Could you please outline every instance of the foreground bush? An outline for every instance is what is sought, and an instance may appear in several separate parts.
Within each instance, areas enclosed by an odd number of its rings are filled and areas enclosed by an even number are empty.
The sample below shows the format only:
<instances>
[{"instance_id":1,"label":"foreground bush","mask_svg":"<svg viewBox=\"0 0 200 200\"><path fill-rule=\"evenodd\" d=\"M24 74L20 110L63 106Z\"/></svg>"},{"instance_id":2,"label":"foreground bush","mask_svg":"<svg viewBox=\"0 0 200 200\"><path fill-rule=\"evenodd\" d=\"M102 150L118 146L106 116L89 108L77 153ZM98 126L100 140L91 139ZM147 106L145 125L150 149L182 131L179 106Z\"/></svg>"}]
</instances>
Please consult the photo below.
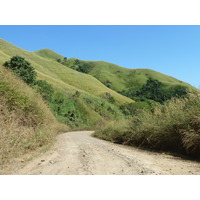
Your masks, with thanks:
<instances>
[{"instance_id":1,"label":"foreground bush","mask_svg":"<svg viewBox=\"0 0 200 200\"><path fill-rule=\"evenodd\" d=\"M198 94L189 95L183 99L174 99L168 102L163 105L156 105L153 112L141 111L141 113L131 119L128 124L127 128L121 129L119 134L119 128L114 126L103 130L96 134L97 137L115 142L116 135L118 136L117 141L123 144L135 146L142 146L154 150L158 150L176 152L188 155L193 157L200 158L200 95Z\"/></svg>"}]
</instances>

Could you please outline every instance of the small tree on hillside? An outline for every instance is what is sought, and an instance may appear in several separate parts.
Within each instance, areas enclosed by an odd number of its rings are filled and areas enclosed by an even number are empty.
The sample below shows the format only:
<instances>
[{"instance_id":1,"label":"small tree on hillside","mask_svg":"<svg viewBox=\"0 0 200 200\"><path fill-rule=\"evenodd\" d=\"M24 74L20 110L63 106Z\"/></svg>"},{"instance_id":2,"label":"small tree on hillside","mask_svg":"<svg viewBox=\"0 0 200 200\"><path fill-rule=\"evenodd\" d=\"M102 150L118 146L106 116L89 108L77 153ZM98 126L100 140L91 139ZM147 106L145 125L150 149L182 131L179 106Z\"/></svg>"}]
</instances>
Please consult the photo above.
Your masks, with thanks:
<instances>
[{"instance_id":1,"label":"small tree on hillside","mask_svg":"<svg viewBox=\"0 0 200 200\"><path fill-rule=\"evenodd\" d=\"M75 65L79 65L80 63L80 62L77 58L74 62Z\"/></svg>"},{"instance_id":2,"label":"small tree on hillside","mask_svg":"<svg viewBox=\"0 0 200 200\"><path fill-rule=\"evenodd\" d=\"M6 61L4 64L4 66L10 70L11 70L17 75L24 81L29 85L33 85L35 83L36 77L36 73L30 63L23 58L19 56L14 56L9 60L11 61Z\"/></svg>"},{"instance_id":3,"label":"small tree on hillside","mask_svg":"<svg viewBox=\"0 0 200 200\"><path fill-rule=\"evenodd\" d=\"M62 62L61 59L57 59L57 62L61 63Z\"/></svg>"},{"instance_id":4,"label":"small tree on hillside","mask_svg":"<svg viewBox=\"0 0 200 200\"><path fill-rule=\"evenodd\" d=\"M162 88L163 84L160 81L152 79L153 78L149 78L146 83L147 84L143 85L141 89L137 91L136 92L136 96L140 97L142 99L146 99L144 100L150 99L158 102L162 102L166 99L165 98L164 92Z\"/></svg>"}]
</instances>

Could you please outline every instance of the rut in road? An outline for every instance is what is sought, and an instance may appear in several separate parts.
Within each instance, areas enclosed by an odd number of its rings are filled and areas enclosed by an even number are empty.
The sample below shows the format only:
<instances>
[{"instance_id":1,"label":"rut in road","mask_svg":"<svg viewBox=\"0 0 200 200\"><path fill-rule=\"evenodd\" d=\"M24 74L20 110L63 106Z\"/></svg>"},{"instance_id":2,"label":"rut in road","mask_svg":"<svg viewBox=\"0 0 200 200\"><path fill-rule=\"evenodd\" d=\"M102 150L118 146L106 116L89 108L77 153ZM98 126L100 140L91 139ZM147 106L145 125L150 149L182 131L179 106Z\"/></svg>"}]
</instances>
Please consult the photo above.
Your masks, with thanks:
<instances>
[{"instance_id":1,"label":"rut in road","mask_svg":"<svg viewBox=\"0 0 200 200\"><path fill-rule=\"evenodd\" d=\"M48 175L112 175L139 175L141 174L146 175L153 174L151 175L160 174L200 174L200 163L192 161L184 160L178 157L174 157L169 155L151 152L121 145L115 144L92 137L92 131L78 131L76 132L70 132L59 135L55 144L50 150L31 161L27 165L21 169L15 169L12 174L33 174L37 175L41 174Z\"/></svg>"}]
</instances>

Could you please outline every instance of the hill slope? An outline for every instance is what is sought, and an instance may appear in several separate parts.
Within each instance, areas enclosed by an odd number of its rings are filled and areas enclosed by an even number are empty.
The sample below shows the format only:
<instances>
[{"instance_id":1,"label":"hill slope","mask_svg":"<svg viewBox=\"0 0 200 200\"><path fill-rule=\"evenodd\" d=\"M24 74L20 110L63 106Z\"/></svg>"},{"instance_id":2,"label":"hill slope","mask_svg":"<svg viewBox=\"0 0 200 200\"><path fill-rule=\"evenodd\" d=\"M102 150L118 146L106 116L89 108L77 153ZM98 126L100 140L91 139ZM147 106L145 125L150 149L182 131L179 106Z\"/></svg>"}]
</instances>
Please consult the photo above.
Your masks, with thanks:
<instances>
[{"instance_id":1,"label":"hill slope","mask_svg":"<svg viewBox=\"0 0 200 200\"><path fill-rule=\"evenodd\" d=\"M46 80L53 85L58 88L63 89L69 89L73 91L79 91L94 96L100 97L105 96L105 93L109 93L116 99L116 103L121 104L128 102L132 102L132 100L121 95L106 87L100 82L95 78L93 76L75 71L62 65L55 61L49 60L37 55L36 53L26 51L15 46L1 39L0 40L0 54L1 58L0 60L0 64L2 64L6 61L11 57L16 55L24 57L28 61L29 61L36 70L40 79Z\"/></svg>"},{"instance_id":2,"label":"hill slope","mask_svg":"<svg viewBox=\"0 0 200 200\"><path fill-rule=\"evenodd\" d=\"M17 55L22 57L26 59L35 69L38 75L37 80L45 80L52 85L55 90L61 94L56 94L55 99L49 103L49 107L51 108L58 120L71 126L84 128L89 127L91 128L97 125L101 126L109 120L118 119L124 116L123 115L118 106L130 102L134 101L108 88L94 77L90 75L83 73L78 72L63 65L51 59L45 58L40 56L35 53L26 51L15 46L3 40L0 40L0 64L2 64L6 61L10 60L10 58Z\"/></svg>"},{"instance_id":3,"label":"hill slope","mask_svg":"<svg viewBox=\"0 0 200 200\"><path fill-rule=\"evenodd\" d=\"M49 49L42 49L34 52L35 53L38 55L51 60L57 61L58 59L62 59L65 57Z\"/></svg>"},{"instance_id":4,"label":"hill slope","mask_svg":"<svg viewBox=\"0 0 200 200\"><path fill-rule=\"evenodd\" d=\"M79 60L75 58L70 58L65 65L76 70L85 70L85 73L89 74L96 78L108 87L118 92L126 91L130 88L135 91L142 87L146 82L149 78L155 79L161 82L167 87L179 85L187 87L191 89L195 89L190 85L177 79L167 75L158 72L153 70L147 69L132 69L124 68L114 64L102 61L89 61ZM42 52L37 55L44 56L48 55L50 60L51 57L52 58L57 58L57 53L51 51L51 55L47 50L43 50Z\"/></svg>"},{"instance_id":5,"label":"hill slope","mask_svg":"<svg viewBox=\"0 0 200 200\"><path fill-rule=\"evenodd\" d=\"M67 128L59 124L56 119L53 115L48 107L42 99L40 95L10 72L0 65L0 169L12 159L22 155L43 146L49 144L53 140L55 135L62 129L62 131L67 130Z\"/></svg>"}]
</instances>

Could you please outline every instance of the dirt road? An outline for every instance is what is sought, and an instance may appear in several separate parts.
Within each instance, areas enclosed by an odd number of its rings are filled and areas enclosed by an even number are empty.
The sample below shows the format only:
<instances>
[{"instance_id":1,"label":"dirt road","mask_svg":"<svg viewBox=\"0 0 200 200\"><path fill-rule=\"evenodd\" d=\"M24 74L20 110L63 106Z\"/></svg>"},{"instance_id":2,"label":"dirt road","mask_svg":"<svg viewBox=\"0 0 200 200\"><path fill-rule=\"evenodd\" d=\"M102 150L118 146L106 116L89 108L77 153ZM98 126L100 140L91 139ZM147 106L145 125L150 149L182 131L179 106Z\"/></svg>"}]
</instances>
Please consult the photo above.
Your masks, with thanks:
<instances>
[{"instance_id":1,"label":"dirt road","mask_svg":"<svg viewBox=\"0 0 200 200\"><path fill-rule=\"evenodd\" d=\"M100 140L90 136L94 132L88 131L79 131L75 132L70 132L59 135L55 144L49 151L31 161L22 169L15 169L14 174L33 174L58 175L56 174L65 175L115 175L113 174L122 175L130 175L169 174L200 174L200 163L186 160L168 155L150 152L130 147L110 143L106 141Z\"/></svg>"}]
</instances>

